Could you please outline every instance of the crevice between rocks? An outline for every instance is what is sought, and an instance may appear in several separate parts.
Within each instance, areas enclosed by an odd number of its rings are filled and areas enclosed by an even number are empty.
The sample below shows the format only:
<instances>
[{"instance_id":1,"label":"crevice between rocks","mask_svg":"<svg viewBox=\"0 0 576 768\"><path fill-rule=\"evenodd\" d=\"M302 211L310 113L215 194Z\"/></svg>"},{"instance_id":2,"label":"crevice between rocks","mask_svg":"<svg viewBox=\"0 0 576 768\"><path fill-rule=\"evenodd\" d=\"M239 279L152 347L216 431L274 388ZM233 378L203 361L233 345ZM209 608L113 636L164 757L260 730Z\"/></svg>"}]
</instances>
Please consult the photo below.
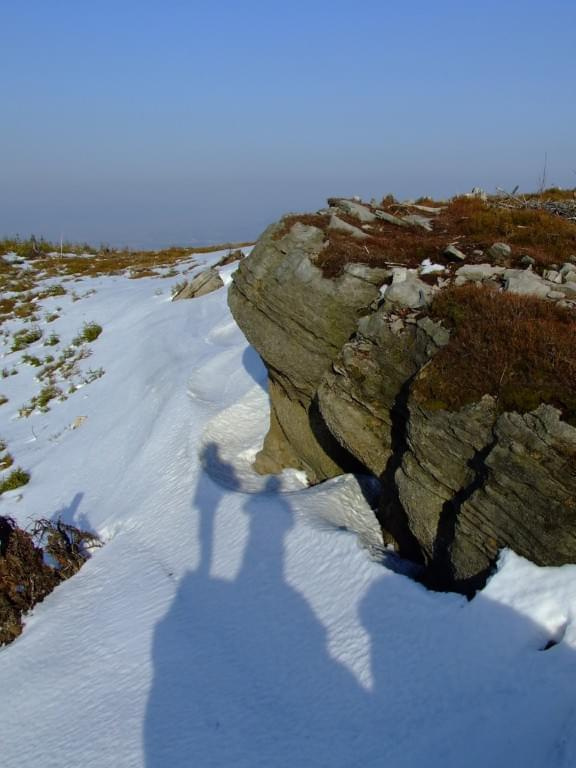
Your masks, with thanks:
<instances>
[{"instance_id":1,"label":"crevice between rocks","mask_svg":"<svg viewBox=\"0 0 576 768\"><path fill-rule=\"evenodd\" d=\"M470 499L475 492L484 486L488 475L487 458L496 444L496 437L492 434L492 439L483 448L476 451L467 464L474 474L472 480L465 486L455 493L453 497L443 504L436 532L432 562L424 575L423 582L428 588L438 591L457 591L471 598L479 588L482 588L493 569L492 564L479 573L467 579L459 579L455 577L451 554L451 548L455 539L457 521L464 503Z\"/></svg>"},{"instance_id":2,"label":"crevice between rocks","mask_svg":"<svg viewBox=\"0 0 576 768\"><path fill-rule=\"evenodd\" d=\"M400 499L395 477L396 471L400 468L404 455L408 450L407 431L409 411L408 400L414 375L405 381L395 398L390 410L391 430L391 453L384 470L380 477L382 492L379 514L379 521L385 535L389 532L397 546L399 555L420 565L424 563L423 553L417 540L410 528L407 513Z\"/></svg>"},{"instance_id":3,"label":"crevice between rocks","mask_svg":"<svg viewBox=\"0 0 576 768\"><path fill-rule=\"evenodd\" d=\"M338 442L330 430L323 417L319 405L317 393L311 401L308 412L309 425L314 436L319 445L329 458L342 468L343 472L358 475L368 475L372 474L368 468L343 446Z\"/></svg>"}]
</instances>

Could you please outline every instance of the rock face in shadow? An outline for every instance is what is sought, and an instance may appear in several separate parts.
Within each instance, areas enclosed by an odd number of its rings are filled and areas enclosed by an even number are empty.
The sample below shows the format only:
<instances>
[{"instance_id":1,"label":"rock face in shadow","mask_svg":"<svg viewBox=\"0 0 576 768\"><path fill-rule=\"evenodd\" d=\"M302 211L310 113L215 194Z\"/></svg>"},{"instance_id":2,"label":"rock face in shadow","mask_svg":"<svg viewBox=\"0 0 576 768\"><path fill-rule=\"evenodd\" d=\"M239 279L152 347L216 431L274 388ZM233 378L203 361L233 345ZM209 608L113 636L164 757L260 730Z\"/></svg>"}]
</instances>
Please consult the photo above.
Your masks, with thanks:
<instances>
[{"instance_id":1,"label":"rock face in shadow","mask_svg":"<svg viewBox=\"0 0 576 768\"><path fill-rule=\"evenodd\" d=\"M563 421L559 410L544 404L528 414L502 413L495 399L488 395L457 410L448 410L443 403L420 401L414 384L426 375L427 364L450 340L449 331L417 307L392 307L385 299L396 270L349 263L337 278L326 278L315 262L326 246L327 233L316 226L281 221L269 228L235 274L228 299L235 319L266 364L269 375L271 410L270 429L255 466L262 473L274 473L288 466L304 469L313 483L350 469L352 462L380 478L382 490L378 513L385 542L422 566L422 579L432 587L471 593L484 584L501 548L508 547L539 565L558 565L576 561L576 428Z\"/></svg>"},{"instance_id":2,"label":"rock face in shadow","mask_svg":"<svg viewBox=\"0 0 576 768\"><path fill-rule=\"evenodd\" d=\"M478 586L478 576L494 559L500 547L507 546L539 565L560 565L576 560L576 429L561 420L559 412L549 405L541 405L535 411L521 415L517 413L504 413L498 419L493 431L493 438L482 469L482 481L462 504L454 523L454 533L449 552L449 559L452 567L451 580L465 588L469 585Z\"/></svg>"}]
</instances>

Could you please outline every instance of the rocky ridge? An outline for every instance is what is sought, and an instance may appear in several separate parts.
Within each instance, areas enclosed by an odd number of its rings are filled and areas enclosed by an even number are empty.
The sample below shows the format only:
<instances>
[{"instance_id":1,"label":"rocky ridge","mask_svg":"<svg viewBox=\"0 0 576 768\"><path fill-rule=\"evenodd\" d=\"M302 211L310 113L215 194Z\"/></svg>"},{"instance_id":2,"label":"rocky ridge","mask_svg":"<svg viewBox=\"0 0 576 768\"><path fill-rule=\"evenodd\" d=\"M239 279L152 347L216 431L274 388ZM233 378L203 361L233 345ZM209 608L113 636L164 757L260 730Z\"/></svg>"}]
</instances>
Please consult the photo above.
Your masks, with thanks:
<instances>
[{"instance_id":1,"label":"rocky ridge","mask_svg":"<svg viewBox=\"0 0 576 768\"><path fill-rule=\"evenodd\" d=\"M327 208L313 215L286 217L265 231L250 256L239 267L229 293L229 303L236 320L269 369L271 412L270 430L255 465L260 472L275 472L288 465L305 470L313 483L351 469L371 472L381 479L382 491L378 513L385 541L422 566L423 579L436 587L471 592L483 583L501 547L508 546L540 565L576 561L576 429L546 397L531 410L503 411L497 392L455 406L418 395L437 355L450 344L453 329L430 309L440 291L471 285L494 296L516 296L553 305L570 320L576 306L576 256L569 254L571 229L562 230L568 250L549 253L538 244L517 248L503 240L457 235L456 225L471 226L462 211L484 217L488 205L483 201L384 205L332 198Z\"/></svg>"}]
</instances>

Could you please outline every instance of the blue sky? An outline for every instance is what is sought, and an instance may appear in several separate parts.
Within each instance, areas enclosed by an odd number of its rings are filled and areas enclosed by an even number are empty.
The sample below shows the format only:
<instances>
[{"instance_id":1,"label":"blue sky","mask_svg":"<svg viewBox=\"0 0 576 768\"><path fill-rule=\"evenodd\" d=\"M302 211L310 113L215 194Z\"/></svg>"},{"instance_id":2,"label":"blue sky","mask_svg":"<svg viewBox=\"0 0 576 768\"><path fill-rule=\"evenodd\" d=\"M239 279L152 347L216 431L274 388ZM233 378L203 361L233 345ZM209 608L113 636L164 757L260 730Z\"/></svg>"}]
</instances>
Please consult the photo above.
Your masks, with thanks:
<instances>
[{"instance_id":1,"label":"blue sky","mask_svg":"<svg viewBox=\"0 0 576 768\"><path fill-rule=\"evenodd\" d=\"M576 3L572 1L467 3L443 0L405 3L368 0L355 5L337 0L274 2L203 0L93 0L5 0L0 6L0 235L36 233L47 237L146 246L252 238L285 211L316 209L331 195L449 196L476 186L533 189L539 185L546 155L548 184L576 186Z\"/></svg>"}]
</instances>

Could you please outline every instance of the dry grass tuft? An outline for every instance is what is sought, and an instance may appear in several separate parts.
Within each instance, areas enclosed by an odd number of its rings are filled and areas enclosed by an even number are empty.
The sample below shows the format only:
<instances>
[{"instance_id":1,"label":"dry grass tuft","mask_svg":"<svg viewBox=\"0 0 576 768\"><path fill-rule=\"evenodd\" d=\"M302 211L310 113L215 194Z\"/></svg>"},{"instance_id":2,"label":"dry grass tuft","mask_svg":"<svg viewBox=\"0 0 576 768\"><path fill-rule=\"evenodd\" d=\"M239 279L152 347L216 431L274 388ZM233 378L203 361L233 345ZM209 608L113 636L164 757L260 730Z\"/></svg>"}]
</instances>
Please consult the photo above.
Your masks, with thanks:
<instances>
[{"instance_id":1,"label":"dry grass tuft","mask_svg":"<svg viewBox=\"0 0 576 768\"><path fill-rule=\"evenodd\" d=\"M54 589L60 580L57 571L44 562L42 550L36 546L30 534L19 528L11 518L0 516L0 645L9 643L22 632L22 616Z\"/></svg>"},{"instance_id":2,"label":"dry grass tuft","mask_svg":"<svg viewBox=\"0 0 576 768\"><path fill-rule=\"evenodd\" d=\"M102 544L97 536L60 521L40 520L35 523L31 532L20 529L12 518L0 516L0 645L10 643L21 634L23 628L22 617L41 601L62 581L75 574L89 557L89 549ZM45 560L46 552L56 565L49 565Z\"/></svg>"}]
</instances>

